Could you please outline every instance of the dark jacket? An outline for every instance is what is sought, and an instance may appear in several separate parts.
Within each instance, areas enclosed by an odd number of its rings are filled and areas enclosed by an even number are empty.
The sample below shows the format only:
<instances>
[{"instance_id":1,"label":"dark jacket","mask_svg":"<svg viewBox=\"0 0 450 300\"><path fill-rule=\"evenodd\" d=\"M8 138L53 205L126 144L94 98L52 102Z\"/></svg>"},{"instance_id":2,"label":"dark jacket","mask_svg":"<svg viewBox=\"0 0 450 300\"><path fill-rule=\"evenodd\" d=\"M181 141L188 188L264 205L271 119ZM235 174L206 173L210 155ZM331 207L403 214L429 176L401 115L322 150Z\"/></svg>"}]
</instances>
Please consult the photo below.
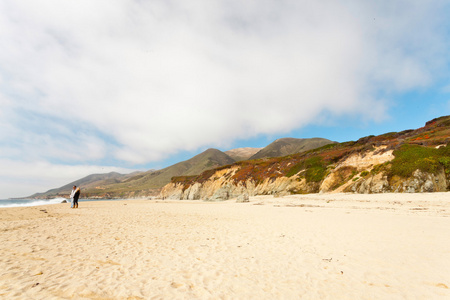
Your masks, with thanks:
<instances>
[{"instance_id":1,"label":"dark jacket","mask_svg":"<svg viewBox=\"0 0 450 300\"><path fill-rule=\"evenodd\" d=\"M74 195L73 199L76 201L79 199L80 195L80 188L77 188L77 189Z\"/></svg>"}]
</instances>

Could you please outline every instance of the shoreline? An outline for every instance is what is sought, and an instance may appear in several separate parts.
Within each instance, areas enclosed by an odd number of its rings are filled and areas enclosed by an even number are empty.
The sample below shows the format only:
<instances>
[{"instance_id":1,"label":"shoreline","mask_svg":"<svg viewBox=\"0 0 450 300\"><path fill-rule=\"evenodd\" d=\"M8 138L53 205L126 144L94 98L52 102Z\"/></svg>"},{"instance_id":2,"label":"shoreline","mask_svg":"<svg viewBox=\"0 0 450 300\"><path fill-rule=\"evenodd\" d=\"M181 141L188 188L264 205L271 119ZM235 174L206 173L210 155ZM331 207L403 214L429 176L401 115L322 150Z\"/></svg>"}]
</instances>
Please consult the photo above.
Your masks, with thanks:
<instances>
[{"instance_id":1,"label":"shoreline","mask_svg":"<svg viewBox=\"0 0 450 300\"><path fill-rule=\"evenodd\" d=\"M236 299L323 299L387 299L408 298L445 299L450 297L450 245L447 238L450 227L450 193L425 194L314 194L279 197L267 196L250 197L249 203L238 203L234 200L215 202L192 200L137 200L91 201L81 202L78 209L70 209L66 204L0 209L0 228L3 237L0 249L0 296L10 299L69 299L73 298L88 299L208 299L213 298Z\"/></svg>"},{"instance_id":2,"label":"shoreline","mask_svg":"<svg viewBox=\"0 0 450 300\"><path fill-rule=\"evenodd\" d=\"M335 192L325 193L297 194L280 196L276 195L264 195L250 196L250 202L258 201L256 199L265 199L264 202L278 202L301 201L309 200L326 201L338 201L353 200L366 202L371 201L379 202L381 198L381 201L394 201L405 198L419 201L422 199L426 201L432 201L432 199L441 198L448 198L450 202L450 190L449 192L397 193L373 193L369 194L351 193L333 193ZM167 203L171 202L180 203L194 203L198 202L207 203L221 203L236 202L237 198L233 198L228 200L210 200L206 199L186 200L152 197L139 197L135 198L80 198L79 202L114 201L162 201ZM40 201L71 200L68 198L59 197L48 199L35 198L20 198L0 199L0 201L21 201ZM59 204L66 204L69 202L54 202L56 203L40 204L39 206ZM31 206L19 206L22 207L33 207ZM5 208L0 206L0 209Z\"/></svg>"},{"instance_id":3,"label":"shoreline","mask_svg":"<svg viewBox=\"0 0 450 300\"><path fill-rule=\"evenodd\" d=\"M25 198L21 199L0 199L0 208L26 207L43 206L47 205L64 204L69 204L70 199L64 198L42 199L30 199ZM140 200L144 200L148 198L137 198L125 199L119 198L115 199L99 198L92 199L88 198L82 198L78 201L85 203L85 202L106 201L117 201Z\"/></svg>"}]
</instances>

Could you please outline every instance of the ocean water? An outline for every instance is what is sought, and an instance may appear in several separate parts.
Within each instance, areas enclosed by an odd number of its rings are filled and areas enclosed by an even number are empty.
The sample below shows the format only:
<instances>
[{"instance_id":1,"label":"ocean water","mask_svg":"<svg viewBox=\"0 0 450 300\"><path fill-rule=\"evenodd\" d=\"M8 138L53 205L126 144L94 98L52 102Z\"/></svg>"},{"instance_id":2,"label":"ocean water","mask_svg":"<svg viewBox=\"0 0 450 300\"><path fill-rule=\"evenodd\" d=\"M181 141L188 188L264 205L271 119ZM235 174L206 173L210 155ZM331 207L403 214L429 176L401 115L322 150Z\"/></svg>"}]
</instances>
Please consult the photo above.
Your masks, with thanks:
<instances>
[{"instance_id":1,"label":"ocean water","mask_svg":"<svg viewBox=\"0 0 450 300\"><path fill-rule=\"evenodd\" d=\"M42 199L4 199L0 200L0 208L3 207L23 207L36 206L43 205L56 204L60 203L64 200L67 200L64 198L53 198L55 199L50 199L46 200Z\"/></svg>"},{"instance_id":2,"label":"ocean water","mask_svg":"<svg viewBox=\"0 0 450 300\"><path fill-rule=\"evenodd\" d=\"M42 199L0 199L0 208L9 207L26 207L44 205L58 204L62 203L63 200L70 202L70 199L62 198L53 198L55 199L50 199L46 200ZM79 202L92 201L104 201L125 200L123 199L79 199ZM70 205L70 203L66 203L64 204Z\"/></svg>"}]
</instances>

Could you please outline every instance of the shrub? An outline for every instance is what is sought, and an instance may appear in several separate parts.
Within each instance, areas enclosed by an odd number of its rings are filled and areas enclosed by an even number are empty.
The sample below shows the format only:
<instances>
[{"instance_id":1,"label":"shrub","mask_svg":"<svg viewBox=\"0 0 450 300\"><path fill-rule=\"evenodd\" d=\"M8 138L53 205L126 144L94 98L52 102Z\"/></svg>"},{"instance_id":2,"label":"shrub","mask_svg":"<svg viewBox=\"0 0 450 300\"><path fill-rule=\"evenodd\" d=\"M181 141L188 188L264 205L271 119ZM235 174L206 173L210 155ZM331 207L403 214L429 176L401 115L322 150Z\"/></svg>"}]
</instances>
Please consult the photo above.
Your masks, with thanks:
<instances>
[{"instance_id":1,"label":"shrub","mask_svg":"<svg viewBox=\"0 0 450 300\"><path fill-rule=\"evenodd\" d=\"M349 175L347 180L350 180L355 177L355 175L359 174L358 173L356 169L353 169L351 174Z\"/></svg>"},{"instance_id":2,"label":"shrub","mask_svg":"<svg viewBox=\"0 0 450 300\"><path fill-rule=\"evenodd\" d=\"M369 171L365 171L361 172L360 176L363 177L367 176L368 174L369 176Z\"/></svg>"},{"instance_id":3,"label":"shrub","mask_svg":"<svg viewBox=\"0 0 450 300\"><path fill-rule=\"evenodd\" d=\"M296 164L287 171L286 176L287 177L291 177L295 175L301 171L303 168L304 170L304 165L303 161L301 162Z\"/></svg>"},{"instance_id":4,"label":"shrub","mask_svg":"<svg viewBox=\"0 0 450 300\"><path fill-rule=\"evenodd\" d=\"M388 170L390 166L390 162L384 162L386 163L375 165L373 168L370 172L370 174L375 175L381 172L386 171Z\"/></svg>"},{"instance_id":5,"label":"shrub","mask_svg":"<svg viewBox=\"0 0 450 300\"><path fill-rule=\"evenodd\" d=\"M450 168L450 157L449 159L450 150L449 146L437 149L410 144L405 144L393 152L395 157L392 161L392 167L388 175L397 175L403 177L410 177L417 170L430 173L436 173L440 167L443 167L447 173Z\"/></svg>"},{"instance_id":6,"label":"shrub","mask_svg":"<svg viewBox=\"0 0 450 300\"><path fill-rule=\"evenodd\" d=\"M448 157L440 157L439 159L439 163L443 165L445 170L445 173L448 174L450 173L450 158Z\"/></svg>"},{"instance_id":7,"label":"shrub","mask_svg":"<svg viewBox=\"0 0 450 300\"><path fill-rule=\"evenodd\" d=\"M327 168L326 164L320 156L314 156L300 162L292 167L286 174L287 177L290 177L296 174L301 170L305 170L305 178L307 182L320 182L325 176Z\"/></svg>"}]
</instances>

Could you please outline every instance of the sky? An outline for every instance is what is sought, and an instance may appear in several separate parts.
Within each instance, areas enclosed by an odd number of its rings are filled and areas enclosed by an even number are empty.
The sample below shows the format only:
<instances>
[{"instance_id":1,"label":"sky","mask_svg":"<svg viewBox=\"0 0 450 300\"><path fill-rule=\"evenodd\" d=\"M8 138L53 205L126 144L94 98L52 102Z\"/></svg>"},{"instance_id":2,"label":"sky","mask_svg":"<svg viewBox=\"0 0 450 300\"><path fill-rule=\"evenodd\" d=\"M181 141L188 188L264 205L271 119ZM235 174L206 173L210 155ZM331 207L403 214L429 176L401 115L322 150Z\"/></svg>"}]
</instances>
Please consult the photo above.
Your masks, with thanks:
<instances>
[{"instance_id":1,"label":"sky","mask_svg":"<svg viewBox=\"0 0 450 300\"><path fill-rule=\"evenodd\" d=\"M263 147L282 137L321 137L340 142L356 140L360 137L422 127L427 120L450 114L450 3L446 1L390 1L224 0L95 0L62 1L58 0L1 0L0 6L0 199L26 196L58 187L94 173L143 171L163 168L187 159L209 148L225 150L243 147Z\"/></svg>"}]
</instances>

